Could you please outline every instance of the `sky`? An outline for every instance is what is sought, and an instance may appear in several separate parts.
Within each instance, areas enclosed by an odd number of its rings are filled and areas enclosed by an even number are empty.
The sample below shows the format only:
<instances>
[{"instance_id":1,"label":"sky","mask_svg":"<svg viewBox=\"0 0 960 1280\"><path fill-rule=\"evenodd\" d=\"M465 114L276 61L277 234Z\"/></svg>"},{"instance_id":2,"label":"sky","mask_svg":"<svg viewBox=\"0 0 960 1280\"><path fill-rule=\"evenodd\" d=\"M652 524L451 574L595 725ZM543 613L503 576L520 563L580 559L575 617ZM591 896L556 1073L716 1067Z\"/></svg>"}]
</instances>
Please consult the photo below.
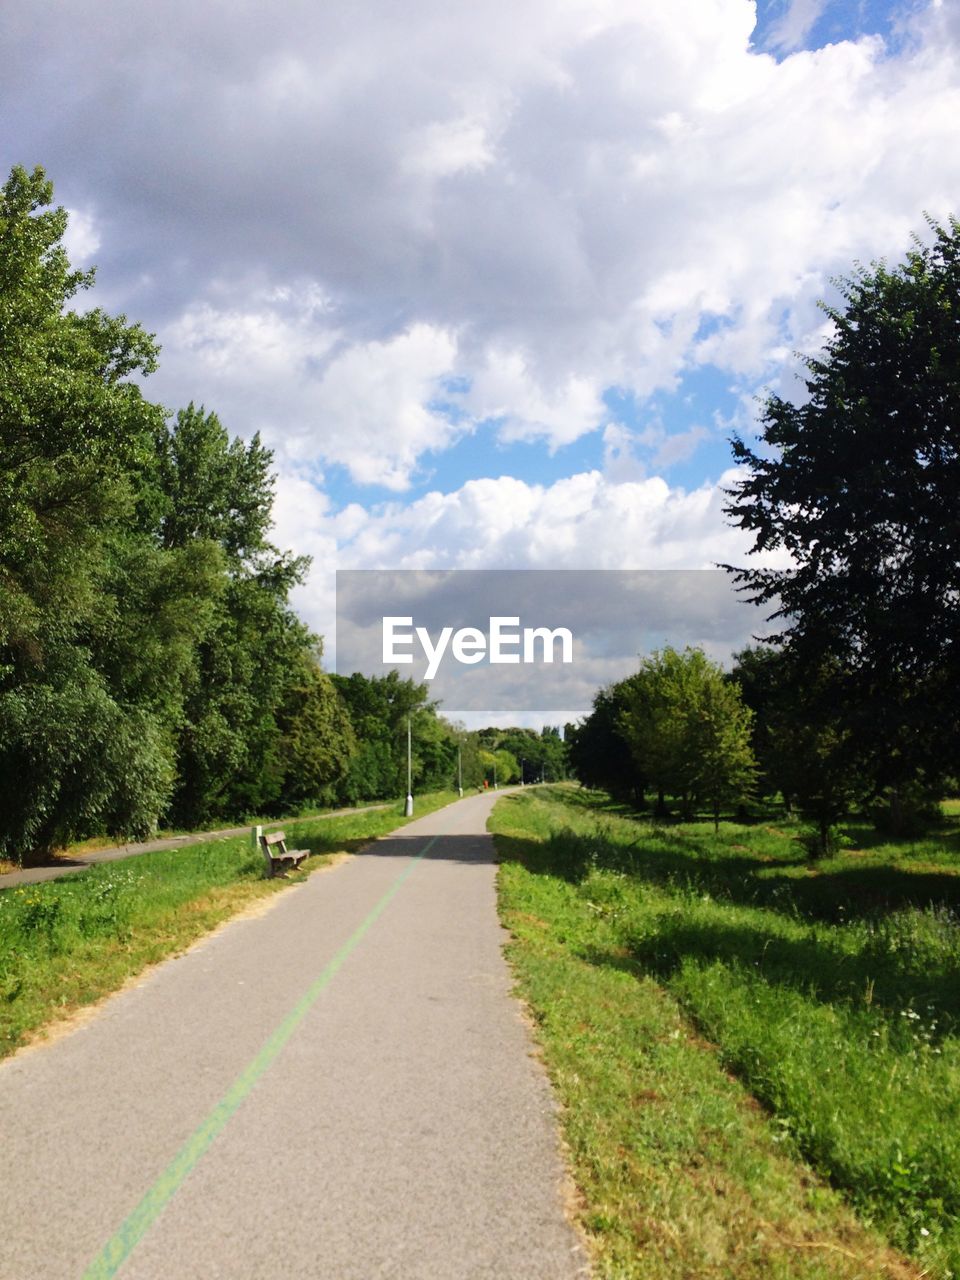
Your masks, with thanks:
<instances>
[{"instance_id":1,"label":"sky","mask_svg":"<svg viewBox=\"0 0 960 1280\"><path fill-rule=\"evenodd\" d=\"M98 266L91 302L140 322L158 337L163 352L145 393L174 411L192 401L217 411L232 436L260 435L274 452L277 475L276 542L314 559L294 604L332 649L335 569L693 569L746 559L750 543L723 516L733 431L752 437L765 394L803 398L801 355L820 350L830 326L821 306L856 262L898 261L927 223L960 212L960 9L955 0L498 0L463 6L432 0L355 0L349 5L244 0L60 3L6 0L0 36L0 161L45 168L71 217L67 243L75 264Z\"/></svg>"}]
</instances>

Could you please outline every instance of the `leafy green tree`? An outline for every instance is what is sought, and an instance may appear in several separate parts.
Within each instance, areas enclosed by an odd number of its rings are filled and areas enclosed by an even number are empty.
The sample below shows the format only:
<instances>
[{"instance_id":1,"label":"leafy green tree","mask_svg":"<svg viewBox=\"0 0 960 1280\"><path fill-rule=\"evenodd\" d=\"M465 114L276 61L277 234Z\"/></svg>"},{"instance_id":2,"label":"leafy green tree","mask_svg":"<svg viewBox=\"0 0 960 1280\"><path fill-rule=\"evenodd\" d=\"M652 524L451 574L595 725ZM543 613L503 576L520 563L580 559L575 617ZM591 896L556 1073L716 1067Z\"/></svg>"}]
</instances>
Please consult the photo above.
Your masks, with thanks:
<instances>
[{"instance_id":1,"label":"leafy green tree","mask_svg":"<svg viewBox=\"0 0 960 1280\"><path fill-rule=\"evenodd\" d=\"M301 651L299 677L287 684L277 722L281 733L279 753L280 779L277 808L284 813L335 801L337 788L349 771L350 762L358 747L347 708L330 678L320 667L319 654Z\"/></svg>"},{"instance_id":2,"label":"leafy green tree","mask_svg":"<svg viewBox=\"0 0 960 1280\"><path fill-rule=\"evenodd\" d=\"M29 847L46 848L91 829L141 832L150 828L172 787L172 756L160 677L151 676L152 695L134 699L114 683L109 648L100 646L114 617L114 654L122 648L125 620L117 607L118 567L137 558L126 540L138 490L130 477L149 456L163 411L146 401L130 375L151 373L156 361L156 343L140 327L94 309L79 313L67 308L76 293L93 285L93 274L72 271L61 242L67 223L64 209L49 209L53 189L41 170L14 169L0 194L0 714L0 850L17 858ZM159 650L164 662L181 646L180 626ZM165 575L153 561L148 568L157 585ZM184 592L167 578L167 585L181 600Z\"/></svg>"},{"instance_id":3,"label":"leafy green tree","mask_svg":"<svg viewBox=\"0 0 960 1280\"><path fill-rule=\"evenodd\" d=\"M495 786L507 785L511 782L519 779L520 773L518 761L510 752L504 749L499 749L492 751L482 747L479 751L479 759L483 772L483 778L490 787Z\"/></svg>"},{"instance_id":4,"label":"leafy green tree","mask_svg":"<svg viewBox=\"0 0 960 1280\"><path fill-rule=\"evenodd\" d=\"M793 561L790 569L739 568L732 571L749 598L783 621L781 640L791 649L792 661L816 683L832 672L830 699L838 712L841 735L852 737L874 789L901 788L922 773L929 779L954 769L960 756L960 411L960 224L953 218L947 227L931 223L933 243L916 245L896 268L874 265L841 282L843 305L826 309L834 329L822 355L807 360L806 397L797 405L772 395L764 408L759 451L735 437L732 452L745 473L729 491L731 521L754 535L754 552L785 551Z\"/></svg>"},{"instance_id":5,"label":"leafy green tree","mask_svg":"<svg viewBox=\"0 0 960 1280\"><path fill-rule=\"evenodd\" d=\"M541 774L545 781L561 781L568 776L568 748L558 726L543 726L539 736L539 759Z\"/></svg>"},{"instance_id":6,"label":"leafy green tree","mask_svg":"<svg viewBox=\"0 0 960 1280\"><path fill-rule=\"evenodd\" d=\"M411 722L413 781L416 790L453 786L456 757L455 734L439 721L434 704L430 703L426 686L409 679L401 679L395 670L382 677L367 677L361 673L331 676L349 711L359 744L339 793L346 803L405 794L407 778L407 720Z\"/></svg>"},{"instance_id":7,"label":"leafy green tree","mask_svg":"<svg viewBox=\"0 0 960 1280\"><path fill-rule=\"evenodd\" d=\"M278 554L267 538L272 516L274 481L271 471L272 453L263 446L257 433L248 446L238 439L231 440L216 414L192 404L178 412L172 431L166 424L156 433L154 466L144 481L151 528L155 528L164 547L177 549L203 539L218 544L233 565L259 563L264 555L274 559Z\"/></svg>"},{"instance_id":8,"label":"leafy green tree","mask_svg":"<svg viewBox=\"0 0 960 1280\"><path fill-rule=\"evenodd\" d=\"M0 582L0 644L5 650L4 662L15 670L35 669L63 633L55 622L89 614L96 606L100 535L123 520L132 499L128 478L129 468L147 454L163 411L145 401L130 374L148 374L156 367L156 343L138 326L94 309L79 313L66 307L77 292L92 287L93 272L72 271L61 243L68 217L62 208L51 209L52 187L39 167L30 174L16 166L0 193Z\"/></svg>"},{"instance_id":9,"label":"leafy green tree","mask_svg":"<svg viewBox=\"0 0 960 1280\"><path fill-rule=\"evenodd\" d=\"M503 749L509 752L517 762L519 772L517 777L529 782L539 781L541 777L548 781L558 781L567 775L567 748L557 728L548 726L539 731L535 729L514 727L503 729L493 726L478 731L479 738L488 750L494 751Z\"/></svg>"},{"instance_id":10,"label":"leafy green tree","mask_svg":"<svg viewBox=\"0 0 960 1280\"><path fill-rule=\"evenodd\" d=\"M320 784L311 768L298 784L291 775L291 746L280 723L309 687L319 697L319 686L307 676L313 639L288 606L289 591L302 577L307 561L281 554L268 540L273 498L272 455L255 436L249 444L230 437L216 415L192 404L155 432L153 454L139 475L139 518L144 531L168 557L198 555L204 547L220 558L220 577L204 599L205 625L196 639L194 660L183 681L183 705L176 734L177 778L169 813L177 825L196 826L219 816L242 818L245 814L279 812L284 796L296 796L298 806L310 802ZM328 782L335 783L342 772L335 769ZM320 699L332 711L335 703Z\"/></svg>"},{"instance_id":11,"label":"leafy green tree","mask_svg":"<svg viewBox=\"0 0 960 1280\"><path fill-rule=\"evenodd\" d=\"M814 828L808 847L812 856L825 856L836 847L835 826L871 786L861 773L860 756L852 729L846 726L835 692L843 682L834 662L826 657L818 668L797 665L789 648L766 646L743 650L737 657L733 673L742 690L744 700L753 713L753 743L766 791L779 791L789 808L797 807Z\"/></svg>"},{"instance_id":12,"label":"leafy green tree","mask_svg":"<svg viewBox=\"0 0 960 1280\"><path fill-rule=\"evenodd\" d=\"M750 743L750 711L742 705L738 688L724 680L722 669L697 648L686 648L682 654L669 646L645 658L630 684L620 722L621 732L629 744L638 772L657 788L661 810L666 793L679 798L683 815L689 817L697 800L708 800L718 823L721 802L750 792L756 767Z\"/></svg>"},{"instance_id":13,"label":"leafy green tree","mask_svg":"<svg viewBox=\"0 0 960 1280\"><path fill-rule=\"evenodd\" d=\"M320 798L343 775L352 746L347 714L310 655L314 640L288 607L288 595L306 563L280 554L267 540L273 494L270 453L259 442L231 441L216 416L192 405L169 424L164 410L145 400L135 379L154 370L158 348L140 327L97 310L70 311L70 299L93 284L93 273L72 271L61 243L67 220L42 172L15 169L0 194L0 851L12 856L93 833L145 834L163 813L188 823Z\"/></svg>"},{"instance_id":14,"label":"leafy green tree","mask_svg":"<svg viewBox=\"0 0 960 1280\"><path fill-rule=\"evenodd\" d=\"M475 732L468 732L462 724L452 724L451 729L454 748L460 750L460 756L462 783L465 791L482 787L484 776L484 770L480 757L479 735ZM456 759L453 766L456 768Z\"/></svg>"},{"instance_id":15,"label":"leafy green tree","mask_svg":"<svg viewBox=\"0 0 960 1280\"><path fill-rule=\"evenodd\" d=\"M627 701L637 677L629 677L600 690L594 695L592 713L568 732L569 763L574 773L584 786L606 790L616 799L641 808L644 802L645 779L636 764L623 728L622 718L627 708Z\"/></svg>"},{"instance_id":16,"label":"leafy green tree","mask_svg":"<svg viewBox=\"0 0 960 1280\"><path fill-rule=\"evenodd\" d=\"M689 720L690 751L697 764L696 794L710 804L717 831L722 804L747 796L754 788L757 767L751 744L752 712L742 701L738 687L720 677L705 681L699 693L696 708Z\"/></svg>"}]
</instances>

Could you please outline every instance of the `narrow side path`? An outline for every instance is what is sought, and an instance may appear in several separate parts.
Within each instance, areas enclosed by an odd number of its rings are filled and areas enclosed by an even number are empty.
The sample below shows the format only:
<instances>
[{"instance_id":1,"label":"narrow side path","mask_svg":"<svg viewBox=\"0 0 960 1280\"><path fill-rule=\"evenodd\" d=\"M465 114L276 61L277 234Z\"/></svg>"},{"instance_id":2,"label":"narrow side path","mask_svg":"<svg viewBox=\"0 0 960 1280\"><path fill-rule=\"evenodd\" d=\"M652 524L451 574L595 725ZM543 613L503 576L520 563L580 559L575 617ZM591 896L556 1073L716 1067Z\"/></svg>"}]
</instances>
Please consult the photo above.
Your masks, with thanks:
<instances>
[{"instance_id":1,"label":"narrow side path","mask_svg":"<svg viewBox=\"0 0 960 1280\"><path fill-rule=\"evenodd\" d=\"M143 842L133 842L86 851L81 858L67 859L57 864L0 874L0 890L47 881L85 870L89 866L102 862L115 861L159 850L175 848L248 834L252 829L249 825L160 838ZM387 803L334 810L311 816L312 821L369 811L383 810L391 806ZM266 822L265 826L284 826L284 819Z\"/></svg>"},{"instance_id":2,"label":"narrow side path","mask_svg":"<svg viewBox=\"0 0 960 1280\"><path fill-rule=\"evenodd\" d=\"M265 915L237 921L187 954L156 968L136 987L108 1001L95 1020L56 1043L21 1052L0 1067L0 1176L15 1193L0 1199L0 1276L14 1280L30 1277L230 1278L303 1277L312 1280L571 1280L586 1273L584 1256L563 1211L554 1101L511 992L495 905L493 842L484 829L495 795L466 798L376 842L349 862L288 889Z\"/></svg>"}]
</instances>

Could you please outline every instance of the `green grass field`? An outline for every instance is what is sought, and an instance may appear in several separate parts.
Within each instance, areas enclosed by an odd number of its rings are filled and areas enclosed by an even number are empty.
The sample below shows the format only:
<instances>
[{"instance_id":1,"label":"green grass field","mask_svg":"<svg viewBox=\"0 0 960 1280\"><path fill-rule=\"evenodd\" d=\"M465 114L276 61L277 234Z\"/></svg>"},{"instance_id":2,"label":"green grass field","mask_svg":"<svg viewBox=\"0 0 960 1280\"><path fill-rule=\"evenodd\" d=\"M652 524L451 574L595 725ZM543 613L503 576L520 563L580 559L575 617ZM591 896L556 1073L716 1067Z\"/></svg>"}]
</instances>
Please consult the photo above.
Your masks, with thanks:
<instances>
[{"instance_id":1,"label":"green grass field","mask_svg":"<svg viewBox=\"0 0 960 1280\"><path fill-rule=\"evenodd\" d=\"M500 893L519 985L541 1027L545 1057L565 1105L568 1136L585 1200L584 1221L597 1243L601 1276L631 1277L927 1274L945 1279L960 1274L960 825L955 807L942 828L925 840L883 843L864 825L847 828L852 847L833 860L807 863L796 829L781 817L750 825L696 823L664 827L627 815L596 794L568 788L502 800L492 819L501 850ZM882 1240L909 1256L917 1270L883 1247Z\"/></svg>"},{"instance_id":2,"label":"green grass field","mask_svg":"<svg viewBox=\"0 0 960 1280\"><path fill-rule=\"evenodd\" d=\"M386 808L341 816L272 823L287 833L289 847L310 848L311 856L294 876L266 880L261 852L252 848L248 837L223 839L102 863L64 879L0 891L0 1057L13 1051L36 1033L113 991L148 966L176 953L228 918L325 865L336 852L352 852L370 840L403 825L402 802ZM456 798L453 792L417 797L417 818Z\"/></svg>"}]
</instances>

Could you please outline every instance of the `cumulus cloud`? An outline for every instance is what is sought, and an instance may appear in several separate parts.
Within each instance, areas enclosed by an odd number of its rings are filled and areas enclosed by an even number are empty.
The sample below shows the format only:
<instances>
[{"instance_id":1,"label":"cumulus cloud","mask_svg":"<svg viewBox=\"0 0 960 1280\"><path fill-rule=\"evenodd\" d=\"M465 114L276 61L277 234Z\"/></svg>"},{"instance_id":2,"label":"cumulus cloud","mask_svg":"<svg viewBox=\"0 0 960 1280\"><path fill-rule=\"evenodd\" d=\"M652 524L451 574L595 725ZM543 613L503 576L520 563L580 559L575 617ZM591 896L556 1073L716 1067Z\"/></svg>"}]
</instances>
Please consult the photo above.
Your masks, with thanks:
<instances>
[{"instance_id":1,"label":"cumulus cloud","mask_svg":"<svg viewBox=\"0 0 960 1280\"><path fill-rule=\"evenodd\" d=\"M685 370L709 362L747 387L774 380L793 351L818 337L816 300L855 259L901 255L925 208L945 217L959 184L957 27L946 6L933 4L912 17L911 38L893 53L876 37L775 58L750 46L755 14L751 0L685 0L639 7L631 0L496 0L480 6L359 0L350 6L172 1L152 8L102 0L94 28L82 8L64 8L53 25L31 0L12 0L4 14L9 75L0 84L0 109L19 150L8 161L44 161L68 203L85 211L73 234L76 253L92 252L94 226L106 296L158 332L164 346L163 396L172 403L205 398L245 434L262 427L300 458L345 465L357 480L402 488L424 457L486 421L505 440L539 440L554 449L604 425L601 396L612 385L644 397L674 388ZM791 0L780 25L780 47L793 48L816 19L823 0ZM438 405L438 388L454 376L463 388L456 414Z\"/></svg>"},{"instance_id":2,"label":"cumulus cloud","mask_svg":"<svg viewBox=\"0 0 960 1280\"><path fill-rule=\"evenodd\" d=\"M164 349L150 393L174 408L192 399L218 411L232 433L262 432L279 465L275 540L314 560L294 604L333 650L334 568L700 568L746 561L749 540L724 521L722 488L733 476L683 489L658 474L691 457L712 433L753 428L758 387L797 396L795 350L816 350L830 331L816 302L856 260L899 259L926 211L945 219L960 191L958 8L935 0L912 7L890 48L876 37L801 49L826 0L789 0L768 43L779 59L750 44L756 16L752 0L686 0L638 6L634 0L487 0L483 5L357 0L349 5L171 0L154 7L99 0L95 25L81 6L60 7L55 24L33 0L8 0L4 13L5 63L0 85L5 165L43 163L72 212L67 248L78 264L100 263L98 301L155 329ZM559 450L595 431L604 465L543 484L509 475L485 475L407 500L404 491L427 476L433 457L472 433ZM734 398L709 424L672 413L668 432L651 403L706 366L721 370ZM325 488L342 467L355 483L394 491L386 504L334 503ZM612 387L638 406L640 427L611 422L605 395Z\"/></svg>"},{"instance_id":3,"label":"cumulus cloud","mask_svg":"<svg viewBox=\"0 0 960 1280\"><path fill-rule=\"evenodd\" d=\"M457 346L454 334L420 323L381 341L351 342L331 317L327 300L319 290L308 288L275 290L249 300L244 309L203 304L189 308L168 330L168 360L156 385L163 392L190 380L198 398L214 405L230 425L250 417L281 458L341 463L357 481L399 490L406 487L421 455L445 447L458 432L449 415L429 406L455 365Z\"/></svg>"},{"instance_id":4,"label":"cumulus cloud","mask_svg":"<svg viewBox=\"0 0 960 1280\"><path fill-rule=\"evenodd\" d=\"M310 482L292 472L281 473L278 490L278 543L288 537L297 547L315 556L310 578L295 596L298 609L318 631L330 636L333 628L334 569L711 569L719 563L746 563L750 539L724 521L724 489L734 481L737 471L726 472L717 483L686 491L654 475L619 482L595 470L572 475L549 485L530 484L509 476L474 478L450 493L431 492L411 503L388 502L369 511L354 503L338 512ZM763 563L784 564L768 556Z\"/></svg>"}]
</instances>

